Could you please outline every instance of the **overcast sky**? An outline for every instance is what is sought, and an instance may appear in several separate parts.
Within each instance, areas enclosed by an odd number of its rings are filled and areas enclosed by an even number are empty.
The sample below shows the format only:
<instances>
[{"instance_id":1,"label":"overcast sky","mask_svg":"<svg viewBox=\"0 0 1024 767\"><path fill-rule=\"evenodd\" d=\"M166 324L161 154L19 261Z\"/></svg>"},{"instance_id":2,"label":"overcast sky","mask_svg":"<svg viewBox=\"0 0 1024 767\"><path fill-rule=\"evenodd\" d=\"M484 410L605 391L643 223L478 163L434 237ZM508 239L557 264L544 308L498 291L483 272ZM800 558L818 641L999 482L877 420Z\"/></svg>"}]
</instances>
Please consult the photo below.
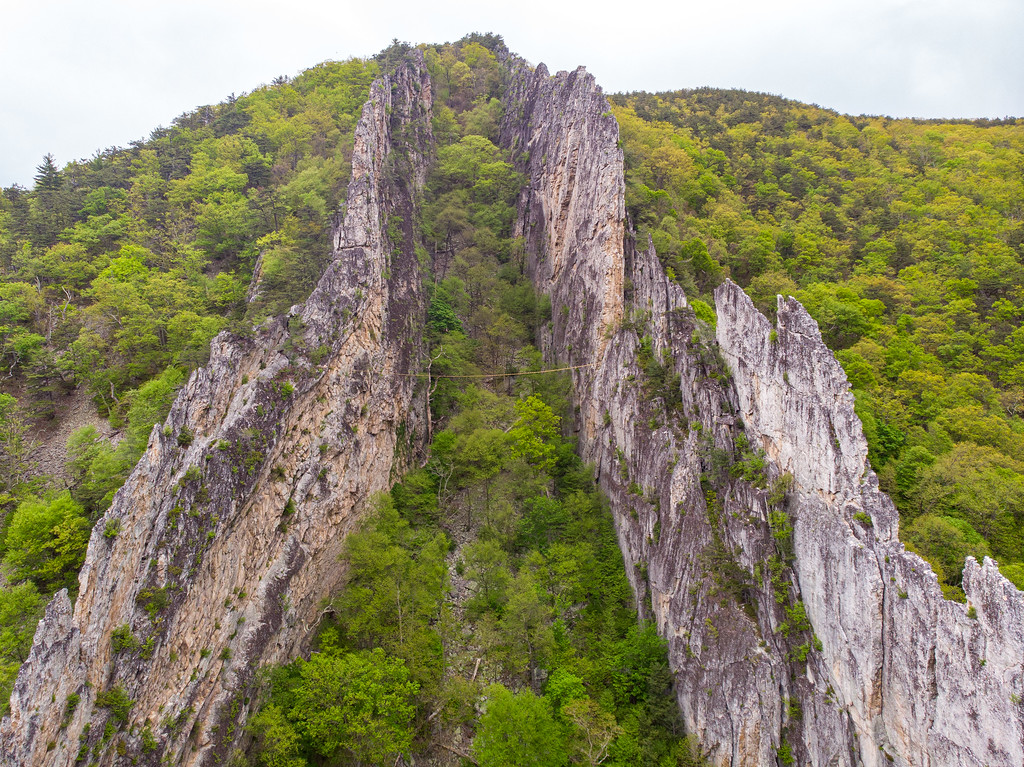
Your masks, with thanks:
<instances>
[{"instance_id":1,"label":"overcast sky","mask_svg":"<svg viewBox=\"0 0 1024 767\"><path fill-rule=\"evenodd\" d=\"M545 62L552 71L585 65L608 92L718 86L769 92L855 114L932 117L981 117L1024 116L1024 2L1017 0L687 0L633 2L522 0L497 8L487 1L332 0L0 0L0 187L16 183L31 187L35 166L51 151L60 163L91 156L98 148L125 145L190 109L248 91L281 75L292 75L323 60L372 55L395 38L415 43L452 41L472 31L501 33L509 47L533 63Z\"/></svg>"}]
</instances>

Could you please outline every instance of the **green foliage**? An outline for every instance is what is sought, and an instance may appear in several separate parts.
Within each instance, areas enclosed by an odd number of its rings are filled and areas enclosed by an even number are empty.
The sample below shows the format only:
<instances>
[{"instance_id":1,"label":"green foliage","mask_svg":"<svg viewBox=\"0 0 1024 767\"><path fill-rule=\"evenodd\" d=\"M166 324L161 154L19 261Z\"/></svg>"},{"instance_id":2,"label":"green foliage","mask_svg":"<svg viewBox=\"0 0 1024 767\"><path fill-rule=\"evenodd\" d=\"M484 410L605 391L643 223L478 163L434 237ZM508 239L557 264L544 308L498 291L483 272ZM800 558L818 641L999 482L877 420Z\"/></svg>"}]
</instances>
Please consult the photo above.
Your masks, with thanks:
<instances>
[{"instance_id":1,"label":"green foliage","mask_svg":"<svg viewBox=\"0 0 1024 767\"><path fill-rule=\"evenodd\" d=\"M183 377L178 369L171 367L140 387L125 394L127 426L124 437L115 449L92 425L74 431L68 441L67 467L72 481L71 488L72 496L95 518L108 508L114 494L124 482L131 468L145 449L153 425L165 417ZM184 430L178 438L183 447L191 442L191 433Z\"/></svg>"},{"instance_id":2,"label":"green foliage","mask_svg":"<svg viewBox=\"0 0 1024 767\"><path fill-rule=\"evenodd\" d=\"M141 746L143 753L151 753L156 750L159 744L153 733L148 721L140 734Z\"/></svg>"},{"instance_id":3,"label":"green foliage","mask_svg":"<svg viewBox=\"0 0 1024 767\"><path fill-rule=\"evenodd\" d=\"M190 430L187 425L182 427L178 434L176 439L178 447L185 448L189 447L192 443L194 436L191 430Z\"/></svg>"},{"instance_id":4,"label":"green foliage","mask_svg":"<svg viewBox=\"0 0 1024 767\"><path fill-rule=\"evenodd\" d=\"M1016 521L1023 513L1024 474L1017 470L1020 464L991 447L960 444L941 456L929 467L919 486L920 500L936 512L965 521L987 540L995 553L1017 560L1024 559L1024 546L1017 534L1018 529Z\"/></svg>"},{"instance_id":5,"label":"green foliage","mask_svg":"<svg viewBox=\"0 0 1024 767\"><path fill-rule=\"evenodd\" d=\"M471 35L453 44L425 47L424 56L435 90L435 113L434 120L435 134L440 142L447 143L456 139L460 133L482 135L496 139L497 119L500 115L500 103L494 103L501 92L503 74L496 53L505 48L498 38Z\"/></svg>"},{"instance_id":6,"label":"green foliage","mask_svg":"<svg viewBox=\"0 0 1024 767\"><path fill-rule=\"evenodd\" d=\"M713 328L717 326L717 315L714 309L707 303L699 299L694 298L689 301L691 306L697 319L700 320Z\"/></svg>"},{"instance_id":7,"label":"green foliage","mask_svg":"<svg viewBox=\"0 0 1024 767\"><path fill-rule=\"evenodd\" d=\"M864 512L859 511L854 513L854 519L859 522L866 527L873 527L873 521L870 515Z\"/></svg>"},{"instance_id":8,"label":"green foliage","mask_svg":"<svg viewBox=\"0 0 1024 767\"><path fill-rule=\"evenodd\" d=\"M625 637L616 644L612 650L615 656L615 671L612 677L612 687L617 702L621 705L636 704L647 700L652 692L650 681L655 671L666 665L665 642L659 637L653 624L648 623L640 627L633 625L629 626Z\"/></svg>"},{"instance_id":9,"label":"green foliage","mask_svg":"<svg viewBox=\"0 0 1024 767\"><path fill-rule=\"evenodd\" d=\"M735 446L739 454L738 458L730 467L730 475L736 478L740 478L753 484L757 487L763 489L767 488L766 464L764 451L751 448L745 436L741 433L735 441ZM779 488L773 488L773 492L769 495L773 498L777 496Z\"/></svg>"},{"instance_id":10,"label":"green foliage","mask_svg":"<svg viewBox=\"0 0 1024 767\"><path fill-rule=\"evenodd\" d=\"M784 636L789 637L790 633L798 633L809 631L811 627L803 602L799 600L792 605L785 608L786 620L780 625L779 630Z\"/></svg>"},{"instance_id":11,"label":"green foliage","mask_svg":"<svg viewBox=\"0 0 1024 767\"><path fill-rule=\"evenodd\" d=\"M786 497L793 484L793 475L787 472L781 475L772 481L766 501L770 507L780 507L785 503Z\"/></svg>"},{"instance_id":12,"label":"green foliage","mask_svg":"<svg viewBox=\"0 0 1024 767\"><path fill-rule=\"evenodd\" d=\"M786 698L786 710L787 718L791 720L798 721L802 719L802 709L799 700L796 698Z\"/></svg>"},{"instance_id":13,"label":"green foliage","mask_svg":"<svg viewBox=\"0 0 1024 767\"><path fill-rule=\"evenodd\" d=\"M500 150L484 136L468 135L455 144L440 149L429 187L431 199L425 207L424 234L428 243L436 247L442 244L495 245L500 249L499 260L507 260L510 250L507 233L515 214L514 201L523 180L502 157Z\"/></svg>"},{"instance_id":14,"label":"green foliage","mask_svg":"<svg viewBox=\"0 0 1024 767\"><path fill-rule=\"evenodd\" d=\"M297 767L306 763L306 758L334 759L343 754L358 762L379 764L409 752L413 734L411 724L415 709L414 698L419 688L410 678L406 665L378 648L371 651L314 654L308 662L299 662L281 678L282 687L276 696L282 702L269 704L252 720L251 727L261 736L261 761L269 767Z\"/></svg>"},{"instance_id":15,"label":"green foliage","mask_svg":"<svg viewBox=\"0 0 1024 767\"><path fill-rule=\"evenodd\" d=\"M552 624L554 613L548 598L534 574L524 567L509 582L504 602L498 611L482 616L481 631L489 650L490 656L501 663L503 668L509 672L524 677L531 669L549 666L555 647L555 637Z\"/></svg>"},{"instance_id":16,"label":"green foliage","mask_svg":"<svg viewBox=\"0 0 1024 767\"><path fill-rule=\"evenodd\" d=\"M5 715L9 709L9 699L20 664L25 660L31 647L36 628L45 608L45 601L31 582L0 589L0 713Z\"/></svg>"},{"instance_id":17,"label":"green foliage","mask_svg":"<svg viewBox=\"0 0 1024 767\"><path fill-rule=\"evenodd\" d=\"M308 763L301 754L304 749L303 739L283 709L275 704L269 704L260 710L258 714L251 719L249 725L250 729L258 733L260 738L259 762L266 767L303 767Z\"/></svg>"},{"instance_id":18,"label":"green foliage","mask_svg":"<svg viewBox=\"0 0 1024 767\"><path fill-rule=\"evenodd\" d=\"M784 765L791 765L795 763L795 758L792 752L792 747L787 741L783 741L776 751L779 761Z\"/></svg>"},{"instance_id":19,"label":"green foliage","mask_svg":"<svg viewBox=\"0 0 1024 767\"><path fill-rule=\"evenodd\" d=\"M76 693L70 693L66 699L64 713L62 718L61 729L66 728L69 724L77 708L80 701L80 696Z\"/></svg>"},{"instance_id":20,"label":"green foliage","mask_svg":"<svg viewBox=\"0 0 1024 767\"><path fill-rule=\"evenodd\" d=\"M527 690L516 694L498 683L487 688L487 706L473 745L473 751L481 767L561 767L569 762L564 742L548 701Z\"/></svg>"},{"instance_id":21,"label":"green foliage","mask_svg":"<svg viewBox=\"0 0 1024 767\"><path fill-rule=\"evenodd\" d=\"M33 454L35 445L29 425L14 396L0 393L0 504L5 506L35 490L40 478L34 476Z\"/></svg>"},{"instance_id":22,"label":"green foliage","mask_svg":"<svg viewBox=\"0 0 1024 767\"><path fill-rule=\"evenodd\" d=\"M703 557L707 571L714 580L716 585L730 595L752 618L756 617L757 595L751 575L739 562L738 557L725 546L717 530L713 530L712 542L705 550Z\"/></svg>"},{"instance_id":23,"label":"green foliage","mask_svg":"<svg viewBox=\"0 0 1024 767\"><path fill-rule=\"evenodd\" d=\"M482 135L469 135L439 151L437 163L429 179L421 226L422 237L434 255L432 264L435 280L428 315L428 340L431 346L431 372L447 375L471 374L482 370L508 374L524 367L527 359L521 352L532 331L542 321L543 309L522 269L520 246L509 236L518 193L523 181L497 147ZM431 401L435 417L442 418L453 410L458 388L454 383L440 380Z\"/></svg>"},{"instance_id":24,"label":"green foliage","mask_svg":"<svg viewBox=\"0 0 1024 767\"><path fill-rule=\"evenodd\" d=\"M512 579L512 574L508 566L508 555L496 540L479 540L468 544L463 550L463 558L466 575L476 583L476 593L466 606L473 614L482 614L489 610L500 611L507 600L508 586Z\"/></svg>"},{"instance_id":25,"label":"green foliage","mask_svg":"<svg viewBox=\"0 0 1024 767\"><path fill-rule=\"evenodd\" d=\"M84 557L88 541L89 523L81 506L74 501L67 491L50 500L30 499L21 502L13 513L5 537L3 562L14 582L30 581L47 594L65 586L74 591L77 584L77 572Z\"/></svg>"},{"instance_id":26,"label":"green foliage","mask_svg":"<svg viewBox=\"0 0 1024 767\"><path fill-rule=\"evenodd\" d=\"M123 687L119 684L96 695L96 706L108 709L113 720L122 725L127 723L131 709L134 705L134 701L129 696Z\"/></svg>"},{"instance_id":27,"label":"green foliage","mask_svg":"<svg viewBox=\"0 0 1024 767\"><path fill-rule=\"evenodd\" d=\"M161 611L167 608L170 602L169 591L169 587L154 588L153 587L141 589L136 596L136 603L147 611L152 621L156 622Z\"/></svg>"},{"instance_id":28,"label":"green foliage","mask_svg":"<svg viewBox=\"0 0 1024 767\"><path fill-rule=\"evenodd\" d=\"M616 721L614 716L588 697L582 696L572 700L561 707L561 715L568 723L571 734L569 740L571 761L579 762L595 766L601 764L609 754L609 748L626 732Z\"/></svg>"},{"instance_id":29,"label":"green foliage","mask_svg":"<svg viewBox=\"0 0 1024 767\"><path fill-rule=\"evenodd\" d=\"M788 513L780 509L769 510L769 523L774 540L781 556L787 561L791 561L794 555L793 540L793 526Z\"/></svg>"},{"instance_id":30,"label":"green foliage","mask_svg":"<svg viewBox=\"0 0 1024 767\"><path fill-rule=\"evenodd\" d=\"M67 467L72 480L72 491L76 500L93 515L98 515L108 507L113 496L126 477L129 466L124 454L112 447L99 433L95 427L87 426L73 432L68 442Z\"/></svg>"},{"instance_id":31,"label":"green foliage","mask_svg":"<svg viewBox=\"0 0 1024 767\"><path fill-rule=\"evenodd\" d=\"M904 532L902 538L909 548L918 553L930 563L941 581L953 586L959 586L962 580L962 573L965 557L972 556L980 561L991 553L988 544L968 522L962 519L926 514L916 519Z\"/></svg>"},{"instance_id":32,"label":"green foliage","mask_svg":"<svg viewBox=\"0 0 1024 767\"><path fill-rule=\"evenodd\" d=\"M582 679L570 671L563 668L558 668L552 673L544 687L544 697L549 701L554 712L561 712L563 706L579 699L587 697L587 693Z\"/></svg>"},{"instance_id":33,"label":"green foliage","mask_svg":"<svg viewBox=\"0 0 1024 767\"><path fill-rule=\"evenodd\" d=\"M514 407L516 419L508 433L509 444L513 457L524 458L532 465L544 471L551 471L555 466L555 444L559 436L559 428L560 418L554 414L550 407L534 394L515 402Z\"/></svg>"},{"instance_id":34,"label":"green foliage","mask_svg":"<svg viewBox=\"0 0 1024 767\"><path fill-rule=\"evenodd\" d=\"M407 662L417 684L429 689L436 687L441 669L440 642L434 623L440 618L441 603L448 586L448 574L444 562L449 542L443 533L422 533L411 528L406 520L400 518L390 495L377 498L376 510L360 530L347 538L343 557L348 566L344 588L334 602L335 619L321 635L321 644L362 649L383 648L390 654Z\"/></svg>"},{"instance_id":35,"label":"green foliage","mask_svg":"<svg viewBox=\"0 0 1024 767\"><path fill-rule=\"evenodd\" d=\"M638 362L644 374L644 392L649 396L661 397L668 412L681 411L682 404L681 397L681 377L674 372L673 361L669 349L663 349L661 355L657 355L652 348L652 338L648 335L644 335L640 340L637 355Z\"/></svg>"},{"instance_id":36,"label":"green foliage","mask_svg":"<svg viewBox=\"0 0 1024 767\"><path fill-rule=\"evenodd\" d=\"M137 638L133 634L129 625L123 624L114 630L111 635L111 648L114 654L125 652L131 652L138 649L140 643Z\"/></svg>"},{"instance_id":37,"label":"green foliage","mask_svg":"<svg viewBox=\"0 0 1024 767\"><path fill-rule=\"evenodd\" d=\"M430 470L426 469L408 473L399 484L394 485L391 492L392 500L398 513L412 524L422 524L436 521L439 509L438 504L439 488L436 478Z\"/></svg>"}]
</instances>

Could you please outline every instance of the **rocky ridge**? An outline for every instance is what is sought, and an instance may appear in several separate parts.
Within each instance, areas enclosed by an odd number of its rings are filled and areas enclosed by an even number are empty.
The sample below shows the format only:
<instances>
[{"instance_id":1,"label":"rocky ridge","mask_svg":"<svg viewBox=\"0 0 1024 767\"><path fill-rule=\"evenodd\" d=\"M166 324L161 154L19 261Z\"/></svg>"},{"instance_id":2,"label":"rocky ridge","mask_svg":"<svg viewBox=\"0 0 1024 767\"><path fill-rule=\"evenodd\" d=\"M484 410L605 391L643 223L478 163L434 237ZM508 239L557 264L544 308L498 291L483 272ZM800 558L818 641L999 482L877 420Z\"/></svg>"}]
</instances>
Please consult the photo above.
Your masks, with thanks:
<instances>
[{"instance_id":1,"label":"rocky ridge","mask_svg":"<svg viewBox=\"0 0 1024 767\"><path fill-rule=\"evenodd\" d=\"M573 371L579 446L611 500L627 571L642 608L667 640L682 716L715 764L914 765L1014 765L1024 763L1024 599L991 562L968 562L964 578L968 606L944 600L930 567L897 541L898 516L867 464L867 448L844 374L806 311L794 300L781 301L775 327L728 281L716 291L717 331L697 320L680 288L668 279L649 243L636 243L625 222L622 156L616 125L598 86L583 70L555 75L514 60L501 136L530 181L521 198L518 232L525 240L534 285L552 298L553 318L542 342L550 360L580 367Z\"/></svg>"},{"instance_id":2,"label":"rocky ridge","mask_svg":"<svg viewBox=\"0 0 1024 767\"><path fill-rule=\"evenodd\" d=\"M919 556L907 552L898 539L898 514L868 465L866 443L843 370L823 343L817 325L795 299L779 300L778 319L774 329L737 286L726 284L716 292L719 343L733 372L741 417L776 465L794 477L790 507L794 522L795 573L810 621L822 645L821 654L838 701L843 704L864 764L902 763L927 765L1024 764L1024 720L1019 699L1024 680L1024 598L988 558L982 566L970 558L963 574L967 605L944 599L933 571Z\"/></svg>"},{"instance_id":3,"label":"rocky ridge","mask_svg":"<svg viewBox=\"0 0 1024 767\"><path fill-rule=\"evenodd\" d=\"M680 288L668 279L649 243L637 242L626 221L622 155L615 121L594 79L582 69L553 76L512 57L500 139L527 177L518 220L535 286L552 298L552 321L540 340L549 359L572 365L580 448L612 502L628 572L644 616L653 619L667 640L682 717L715 764L918 765L1024 764L1024 600L991 562L969 562L963 580L969 606L945 601L929 566L898 543L896 513L867 465L866 446L844 375L801 305L782 300L773 326L731 282L716 291L717 328L699 322ZM372 495L420 455L426 395L414 385L423 308L413 242L413 189L424 180L430 149L430 83L416 59L374 85L359 125L347 209L335 232L335 258L307 303L245 338L218 336L208 367L195 373L91 541L75 610L64 592L51 602L12 696L12 714L0 729L0 754L5 764L69 764L88 752L100 763L211 763L227 756L247 715L252 668L301 652L317 619L321 599L340 580L336 553ZM116 726L110 693L119 689L132 703L123 726Z\"/></svg>"},{"instance_id":4,"label":"rocky ridge","mask_svg":"<svg viewBox=\"0 0 1024 767\"><path fill-rule=\"evenodd\" d=\"M192 375L163 424L154 428L146 452L94 530L80 578L80 594L73 611L66 590L50 603L12 694L11 714L0 727L0 762L12 765L70 765L87 755L97 764L208 764L223 761L242 734L251 699L247 693L259 665L290 659L307 644L324 598L340 581L338 556L345 533L359 521L373 494L388 489L393 477L421 456L425 431L423 391L415 385L424 311L418 262L413 252L413 196L424 180L433 145L430 129L431 85L418 52L374 84L358 124L347 204L335 230L333 260L307 302L245 337L223 333L214 340L209 364Z\"/></svg>"}]
</instances>

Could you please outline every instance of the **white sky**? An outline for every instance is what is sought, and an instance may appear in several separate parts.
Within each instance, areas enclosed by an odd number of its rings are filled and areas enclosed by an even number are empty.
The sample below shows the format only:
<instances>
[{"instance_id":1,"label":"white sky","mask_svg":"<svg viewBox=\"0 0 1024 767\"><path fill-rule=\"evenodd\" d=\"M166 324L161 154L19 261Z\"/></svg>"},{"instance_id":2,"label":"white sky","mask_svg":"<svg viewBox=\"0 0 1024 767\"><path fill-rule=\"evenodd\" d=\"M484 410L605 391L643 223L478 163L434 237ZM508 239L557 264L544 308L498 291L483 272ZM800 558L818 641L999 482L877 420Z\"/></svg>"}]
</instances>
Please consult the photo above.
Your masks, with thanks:
<instances>
[{"instance_id":1,"label":"white sky","mask_svg":"<svg viewBox=\"0 0 1024 767\"><path fill-rule=\"evenodd\" d=\"M190 109L248 91L281 75L292 75L323 60L372 55L396 38L414 43L453 41L472 31L501 33L510 48L535 64L544 61L552 71L586 65L607 91L676 89L708 85L769 92L855 114L932 117L981 117L1024 116L1024 2L1017 0L679 0L664 2L521 0L494 8L487 0L333 0L0 0L0 187L16 182L31 187L35 166L51 151L60 165L108 146L123 146Z\"/></svg>"}]
</instances>

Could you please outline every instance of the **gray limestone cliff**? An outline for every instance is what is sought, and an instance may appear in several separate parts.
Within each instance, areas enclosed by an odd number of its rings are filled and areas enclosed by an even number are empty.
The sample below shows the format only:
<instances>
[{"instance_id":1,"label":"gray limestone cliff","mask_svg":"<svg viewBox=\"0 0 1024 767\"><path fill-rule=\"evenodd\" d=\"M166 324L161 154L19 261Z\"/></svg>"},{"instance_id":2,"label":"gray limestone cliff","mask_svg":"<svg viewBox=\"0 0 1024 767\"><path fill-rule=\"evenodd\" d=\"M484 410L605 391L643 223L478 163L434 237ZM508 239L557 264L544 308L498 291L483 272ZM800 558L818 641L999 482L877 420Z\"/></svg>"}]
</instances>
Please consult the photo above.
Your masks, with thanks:
<instances>
[{"instance_id":1,"label":"gray limestone cliff","mask_svg":"<svg viewBox=\"0 0 1024 767\"><path fill-rule=\"evenodd\" d=\"M214 340L209 365L195 372L177 398L165 424L155 427L145 453L92 535L73 612L66 591L57 595L47 610L11 696L11 714L0 727L0 760L5 765L72 765L81 757L98 764L209 764L222 762L243 733L255 671L262 664L290 659L307 644L324 597L337 587L341 574L338 556L345 533L358 522L371 496L389 487L393 476L422 456L425 396L416 386L424 310L418 262L413 253L413 196L424 180L432 149L430 82L418 53L373 85L356 130L352 175L346 205L335 230L333 259L308 301L245 337L223 333ZM118 724L116 697L121 694L132 702Z\"/></svg>"},{"instance_id":2,"label":"gray limestone cliff","mask_svg":"<svg viewBox=\"0 0 1024 767\"><path fill-rule=\"evenodd\" d=\"M552 321L539 340L549 360L572 365L579 447L610 499L627 569L643 617L655 621L668 646L682 718L712 762L722 765L1022 765L1024 757L1024 598L991 563L968 562L963 578L968 605L945 601L930 567L899 544L897 511L878 487L844 374L806 311L794 300L780 301L774 326L732 282L716 290L717 325L698 320L679 286L666 276L649 242L639 241L627 222L619 131L600 88L584 70L554 75L506 56L509 74L500 139L529 181L520 196L517 233L525 242L531 278L552 303ZM76 606L61 592L50 604L14 690L11 715L0 727L0 758L5 765L71 765L81 755L101 764L209 764L224 760L241 736L256 667L292 657L307 644L323 598L340 580L337 552L372 496L423 455L427 392L415 386L424 310L413 236L413 199L429 163L431 90L420 60L414 58L374 85L359 124L347 205L334 234L334 258L308 301L245 337L223 335L214 340L210 364L194 374L91 539ZM116 712L127 720L103 737ZM130 707L111 705L122 692Z\"/></svg>"},{"instance_id":3,"label":"gray limestone cliff","mask_svg":"<svg viewBox=\"0 0 1024 767\"><path fill-rule=\"evenodd\" d=\"M637 243L625 220L623 165L616 124L596 83L583 70L555 75L514 61L501 136L530 182L520 198L518 232L526 241L530 272L538 289L551 297L554 317L542 341L549 359L573 365L579 447L611 500L627 571L642 608L667 640L682 717L715 764L906 765L1021 765L1024 757L1024 596L999 574L994 563L968 561L963 581L969 605L945 601L929 565L898 543L898 515L867 464L867 447L844 373L824 344L815 323L795 300L781 301L774 327L735 284L727 282L716 291L717 331L697 320L680 288L668 279L649 243Z\"/></svg>"}]
</instances>

